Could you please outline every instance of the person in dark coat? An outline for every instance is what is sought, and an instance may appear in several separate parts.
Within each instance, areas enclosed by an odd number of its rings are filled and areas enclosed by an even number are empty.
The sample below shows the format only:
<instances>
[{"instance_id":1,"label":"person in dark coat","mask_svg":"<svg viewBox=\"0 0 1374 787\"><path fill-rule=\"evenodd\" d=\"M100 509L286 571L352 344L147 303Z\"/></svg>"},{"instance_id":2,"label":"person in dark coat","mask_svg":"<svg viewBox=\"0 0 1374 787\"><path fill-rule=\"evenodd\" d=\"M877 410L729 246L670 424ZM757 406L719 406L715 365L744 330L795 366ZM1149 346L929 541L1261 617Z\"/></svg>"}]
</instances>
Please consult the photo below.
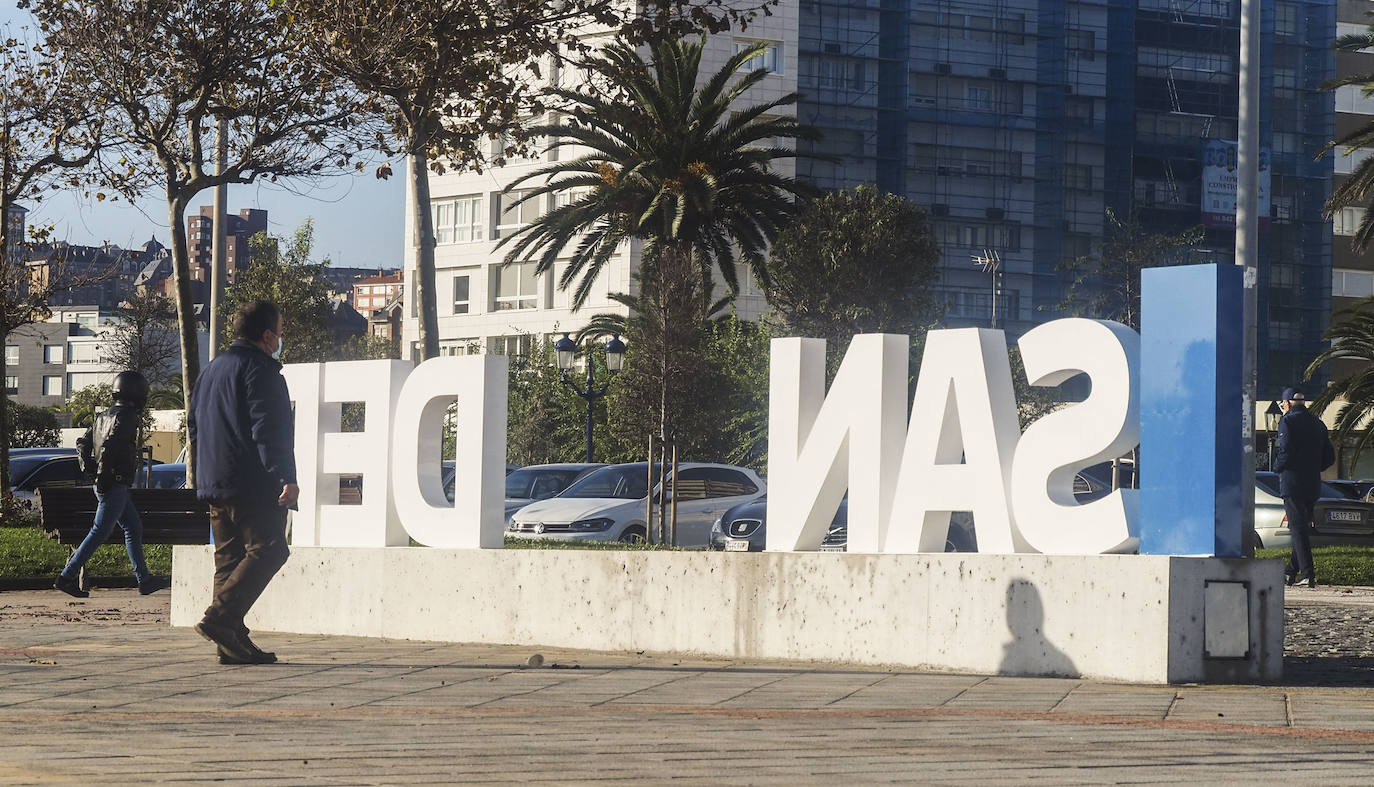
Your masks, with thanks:
<instances>
[{"instance_id":1,"label":"person in dark coat","mask_svg":"<svg viewBox=\"0 0 1374 787\"><path fill-rule=\"evenodd\" d=\"M99 546L106 543L117 523L124 531L126 550L135 573L140 593L146 595L171 586L168 578L151 575L144 557L141 520L128 492L138 472L138 437L140 416L148 398L149 386L143 375L136 371L124 371L115 376L112 387L113 406L95 415L91 425L77 441L79 463L84 474L93 478L98 503L92 527L54 582L54 588L78 598L89 597L89 592L81 587L79 580L81 570Z\"/></svg>"},{"instance_id":2,"label":"person in dark coat","mask_svg":"<svg viewBox=\"0 0 1374 787\"><path fill-rule=\"evenodd\" d=\"M1325 424L1307 410L1305 396L1301 390L1291 387L1284 390L1280 407L1284 412L1278 427L1276 452L1273 467L1280 480L1280 494L1283 500L1292 542L1291 556L1285 570L1287 583L1290 587L1305 578L1308 587L1316 587L1309 534L1315 503L1320 496L1321 472L1335 463L1335 454Z\"/></svg>"},{"instance_id":3,"label":"person in dark coat","mask_svg":"<svg viewBox=\"0 0 1374 787\"><path fill-rule=\"evenodd\" d=\"M235 342L206 367L193 388L187 428L196 458L194 478L198 497L209 504L215 548L215 569L212 601L195 631L216 644L221 663L256 664L276 662L276 655L261 650L250 638L243 619L290 554L286 542L287 508L295 508L299 494L294 455L294 429L290 398L278 359L283 345L283 323L278 306L266 300L241 305L234 317Z\"/></svg>"}]
</instances>

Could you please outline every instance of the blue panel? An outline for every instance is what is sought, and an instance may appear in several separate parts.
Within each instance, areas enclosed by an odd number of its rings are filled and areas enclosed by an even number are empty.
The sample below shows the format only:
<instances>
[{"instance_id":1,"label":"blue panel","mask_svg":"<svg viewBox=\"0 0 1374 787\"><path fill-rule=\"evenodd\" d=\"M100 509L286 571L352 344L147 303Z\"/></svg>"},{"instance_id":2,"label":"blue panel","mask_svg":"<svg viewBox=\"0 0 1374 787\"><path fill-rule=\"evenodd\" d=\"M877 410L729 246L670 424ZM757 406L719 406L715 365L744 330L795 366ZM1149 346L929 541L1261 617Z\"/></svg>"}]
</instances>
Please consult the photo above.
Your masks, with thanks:
<instances>
[{"instance_id":1,"label":"blue panel","mask_svg":"<svg viewBox=\"0 0 1374 787\"><path fill-rule=\"evenodd\" d=\"M1142 299L1140 393L1141 434L1140 497L1140 553L1234 557L1241 554L1242 355L1242 270L1235 265L1199 265L1148 269L1142 272Z\"/></svg>"}]
</instances>

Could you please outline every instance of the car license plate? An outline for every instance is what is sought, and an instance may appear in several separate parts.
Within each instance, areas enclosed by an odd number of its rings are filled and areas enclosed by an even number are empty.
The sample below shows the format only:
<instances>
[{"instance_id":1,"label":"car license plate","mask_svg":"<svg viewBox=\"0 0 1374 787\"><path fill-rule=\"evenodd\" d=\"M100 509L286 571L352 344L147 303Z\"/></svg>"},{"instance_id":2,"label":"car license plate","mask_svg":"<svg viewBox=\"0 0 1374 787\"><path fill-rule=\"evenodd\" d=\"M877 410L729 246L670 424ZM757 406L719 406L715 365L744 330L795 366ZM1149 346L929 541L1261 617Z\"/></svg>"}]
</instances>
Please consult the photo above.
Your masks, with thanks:
<instances>
[{"instance_id":1,"label":"car license plate","mask_svg":"<svg viewBox=\"0 0 1374 787\"><path fill-rule=\"evenodd\" d=\"M1356 511L1334 511L1328 511L1328 521L1337 522L1353 522L1357 523L1362 521L1361 513Z\"/></svg>"},{"instance_id":2,"label":"car license plate","mask_svg":"<svg viewBox=\"0 0 1374 787\"><path fill-rule=\"evenodd\" d=\"M818 549L818 551L825 552L841 552L845 551L844 546L838 545L828 545L822 544Z\"/></svg>"},{"instance_id":3,"label":"car license plate","mask_svg":"<svg viewBox=\"0 0 1374 787\"><path fill-rule=\"evenodd\" d=\"M747 539L740 539L730 538L726 544L726 551L742 551L746 552L750 550L750 541Z\"/></svg>"}]
</instances>

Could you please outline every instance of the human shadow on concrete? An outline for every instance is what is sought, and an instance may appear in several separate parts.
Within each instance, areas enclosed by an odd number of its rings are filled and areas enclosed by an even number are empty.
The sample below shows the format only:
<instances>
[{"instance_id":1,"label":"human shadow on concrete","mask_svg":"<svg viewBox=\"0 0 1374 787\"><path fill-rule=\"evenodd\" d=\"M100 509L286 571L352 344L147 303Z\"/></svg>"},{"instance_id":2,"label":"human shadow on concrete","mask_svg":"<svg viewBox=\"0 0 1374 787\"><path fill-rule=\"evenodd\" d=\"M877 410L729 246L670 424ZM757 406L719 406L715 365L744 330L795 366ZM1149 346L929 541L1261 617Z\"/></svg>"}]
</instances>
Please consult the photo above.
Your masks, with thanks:
<instances>
[{"instance_id":1,"label":"human shadow on concrete","mask_svg":"<svg viewBox=\"0 0 1374 787\"><path fill-rule=\"evenodd\" d=\"M1043 634L1044 606L1037 588L1028 580L1016 577L1009 584L1006 591L1006 618L1012 637L1003 647L1003 656L998 670L1000 674L1077 677L1081 674L1070 658L1047 640Z\"/></svg>"}]
</instances>

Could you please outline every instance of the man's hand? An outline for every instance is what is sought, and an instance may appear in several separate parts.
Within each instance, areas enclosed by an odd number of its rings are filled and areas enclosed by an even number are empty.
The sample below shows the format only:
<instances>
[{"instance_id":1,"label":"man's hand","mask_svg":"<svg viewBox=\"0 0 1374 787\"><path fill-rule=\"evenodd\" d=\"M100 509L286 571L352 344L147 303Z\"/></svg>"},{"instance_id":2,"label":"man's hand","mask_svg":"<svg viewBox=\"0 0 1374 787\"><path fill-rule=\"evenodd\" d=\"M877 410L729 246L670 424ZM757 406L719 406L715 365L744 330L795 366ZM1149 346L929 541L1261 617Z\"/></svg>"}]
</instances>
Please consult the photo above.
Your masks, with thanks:
<instances>
[{"instance_id":1,"label":"man's hand","mask_svg":"<svg viewBox=\"0 0 1374 787\"><path fill-rule=\"evenodd\" d=\"M299 493L299 488L297 484L285 484L283 488L278 500L279 507L294 507L298 501Z\"/></svg>"}]
</instances>

